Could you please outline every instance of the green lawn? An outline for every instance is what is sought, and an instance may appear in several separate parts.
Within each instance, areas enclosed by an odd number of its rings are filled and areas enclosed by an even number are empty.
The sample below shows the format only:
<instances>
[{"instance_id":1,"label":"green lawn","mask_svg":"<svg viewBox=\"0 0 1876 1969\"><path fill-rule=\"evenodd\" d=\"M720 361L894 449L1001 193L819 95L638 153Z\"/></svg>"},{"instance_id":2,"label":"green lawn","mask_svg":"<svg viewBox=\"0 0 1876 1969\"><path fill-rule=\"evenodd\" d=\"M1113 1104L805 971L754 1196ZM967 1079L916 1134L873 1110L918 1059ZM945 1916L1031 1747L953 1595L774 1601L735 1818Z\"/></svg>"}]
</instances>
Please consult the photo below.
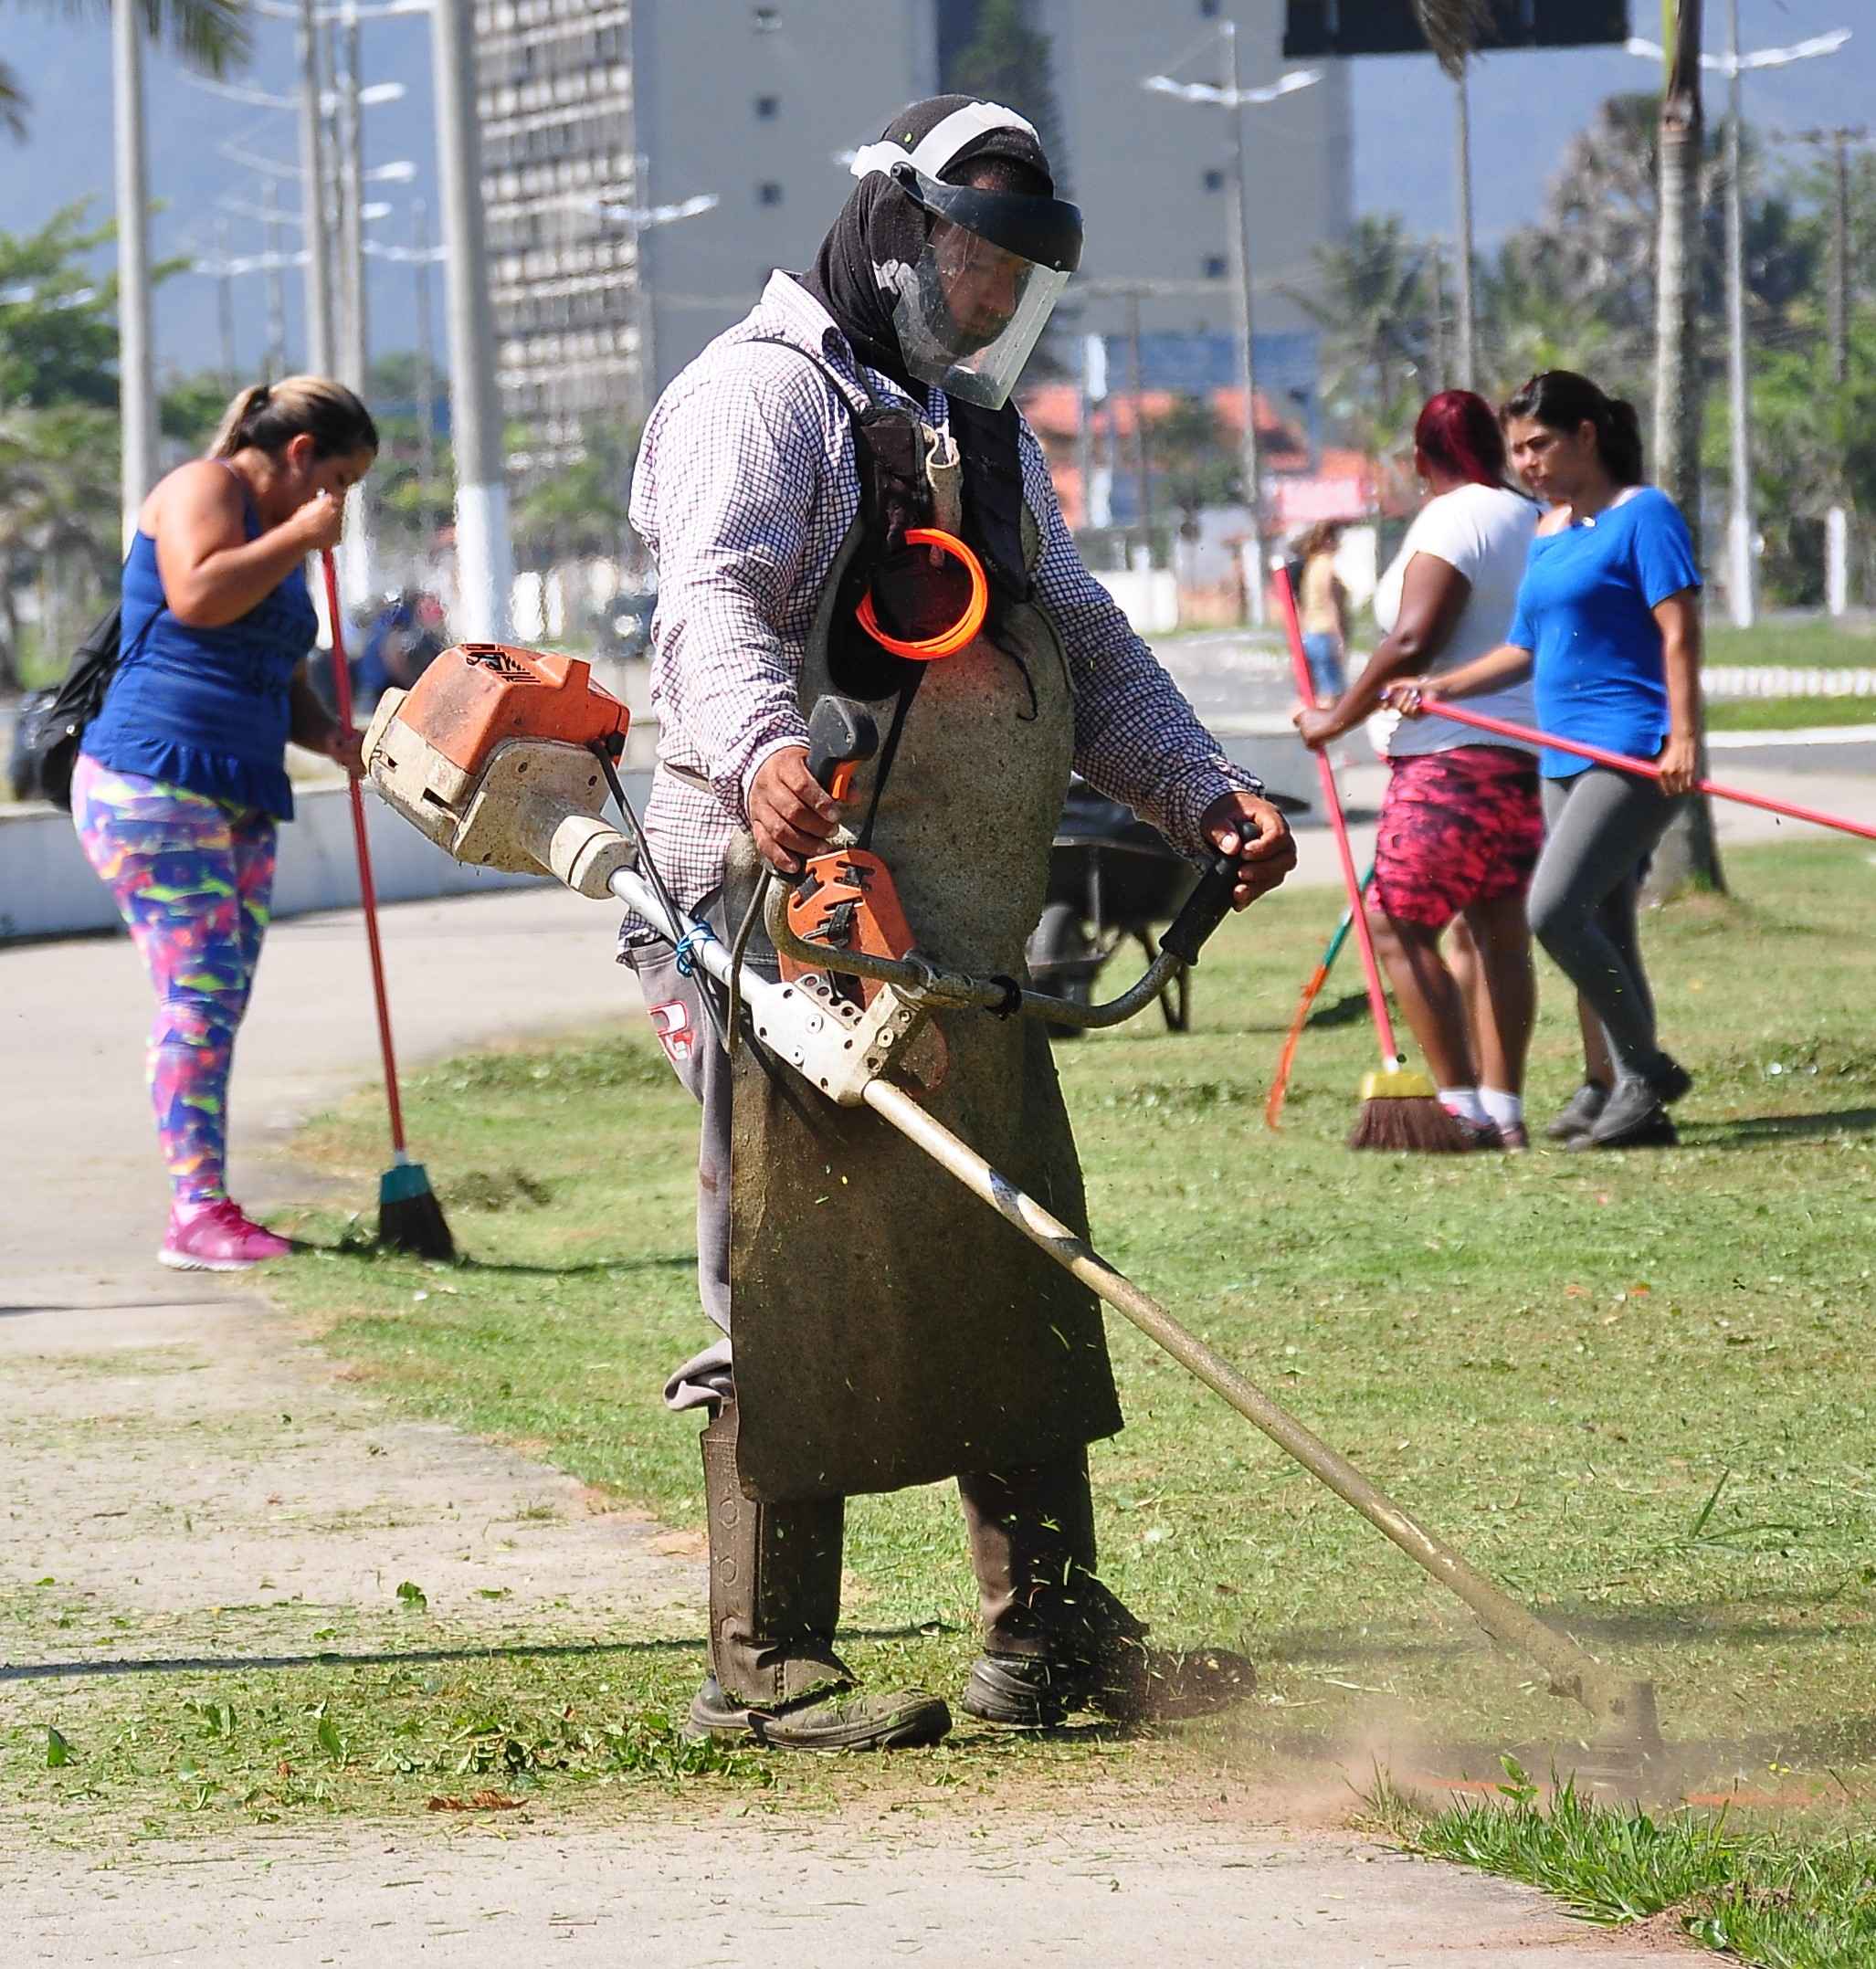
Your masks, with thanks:
<instances>
[{"instance_id":1,"label":"green lawn","mask_svg":"<svg viewBox=\"0 0 1876 1969\"><path fill-rule=\"evenodd\" d=\"M1697 1807L1652 1812L1632 1802L1611 1806L1597 1801L1566 1780L1548 1796L1514 1759L1505 1759L1506 1780L1491 1797L1459 1800L1437 1812L1380 1781L1371 1795L1374 1824L1409 1850L1521 1880L1555 1895L1588 1921L1614 1927L1649 1920L1765 1969L1863 1969L1876 1955L1876 1837L1846 1826L1805 1837L1777 1826L1744 1824Z\"/></svg>"},{"instance_id":2,"label":"green lawn","mask_svg":"<svg viewBox=\"0 0 1876 1969\"><path fill-rule=\"evenodd\" d=\"M1352 1155L1341 1146L1373 1043L1350 1006L1352 955L1304 1043L1281 1135L1262 1127L1261 1097L1298 990L1338 911L1323 890L1277 898L1222 931L1195 981L1196 1030L1173 1037L1149 1019L1059 1049L1102 1251L1467 1554L1605 1658L1658 1683L1672 1791L1828 1809L1876 1785L1876 1730L1866 1703L1876 1585L1876 1483L1868 1358L1876 1061L1867 1010L1876 991L1876 869L1860 848L1819 841L1729 856L1734 898L1690 900L1646 922L1667 1039L1697 1073L1677 1153L1419 1159ZM279 1296L328 1323L328 1344L396 1405L530 1449L681 1528L700 1522L694 1424L661 1412L659 1383L701 1334L690 1271L694 1116L638 1023L588 1040L440 1065L409 1088L410 1121L467 1258L447 1271L358 1249L339 1214L309 1211L301 1229L332 1248L279 1275ZM977 1786L1320 1768L1491 1778L1508 1750L1536 1772L1570 1764L1586 1722L1522 1663L1493 1655L1462 1607L1118 1320L1111 1323L1129 1427L1093 1453L1105 1574L1167 1640L1239 1644L1259 1662L1259 1695L1226 1722L1116 1747L1085 1735L1021 1747L967 1742L930 1766ZM618 1729L648 1715L647 1742L542 1757L536 1777L675 1771L661 1728L701 1668L697 1646L541 1666L507 1658L425 1679L392 1667L322 1678L348 1755L321 1774L328 1795L399 1809L437 1780L455 1718L492 1717L493 1743L553 1730L553 1700L602 1704ZM855 1505L847 1611L856 1666L954 1690L971 1656L972 1591L953 1498L937 1489ZM377 1100L364 1094L302 1138L302 1154L367 1211L383 1156ZM1574 1084L1573 1022L1550 974L1533 1073L1539 1120ZM846 1766L785 1785L901 1784Z\"/></svg>"},{"instance_id":3,"label":"green lawn","mask_svg":"<svg viewBox=\"0 0 1876 1969\"><path fill-rule=\"evenodd\" d=\"M1876 627L1864 616L1841 625L1823 616L1763 619L1750 630L1736 629L1713 611L1706 619L1704 658L1709 665L1825 667L1866 667L1876 665Z\"/></svg>"},{"instance_id":4,"label":"green lawn","mask_svg":"<svg viewBox=\"0 0 1876 1969\"><path fill-rule=\"evenodd\" d=\"M1612 1658L1657 1679L1670 1734L1708 1743L1706 1785L1788 1764L1828 1792L1827 1766L1876 1772L1876 1735L1838 1700L1860 1673L1876 1574L1861 1317L1871 1298L1870 1216L1876 1050L1867 1027L1876 944L1839 926L1867 920L1876 874L1860 850L1825 842L1730 857L1738 900L1689 903L1648 923L1669 1037L1700 1076L1676 1154L1413 1160L1349 1155L1340 1145L1370 1042L1352 1020L1309 1035L1280 1138L1261 1127L1259 1100L1294 992L1334 911L1323 892L1282 899L1228 929L1196 980L1197 1031L1174 1038L1147 1022L1061 1049L1103 1250L1482 1564ZM692 1113L636 1028L583 1046L453 1062L413 1089L414 1122L470 1262L434 1282L413 1265L341 1252L285 1275L290 1299L332 1314L332 1342L403 1402L477 1429L547 1445L553 1460L684 1525L697 1522L692 1428L659 1413L657 1383L698 1334L689 1269ZM1118 1321L1113 1328L1131 1427L1095 1456L1108 1563L1116 1583L1173 1636L1245 1641L1265 1665L1266 1700L1243 1726L1259 1743L1338 1739L1375 1703L1446 1744L1508 1745L1575 1726L1522 1670L1480 1651L1464 1616L1337 1502ZM871 1627L948 1624L923 1666L952 1680L968 1656L969 1584L949 1498L936 1490L858 1507L852 1617ZM375 1110L365 1100L308 1137L307 1152L368 1197L380 1154ZM1553 979L1533 1075L1540 1114L1572 1083L1570 1036Z\"/></svg>"},{"instance_id":5,"label":"green lawn","mask_svg":"<svg viewBox=\"0 0 1876 1969\"><path fill-rule=\"evenodd\" d=\"M1707 728L1715 731L1784 732L1816 726L1835 726L1876 723L1876 699L1866 697L1782 697L1778 698L1709 700L1706 708Z\"/></svg>"}]
</instances>

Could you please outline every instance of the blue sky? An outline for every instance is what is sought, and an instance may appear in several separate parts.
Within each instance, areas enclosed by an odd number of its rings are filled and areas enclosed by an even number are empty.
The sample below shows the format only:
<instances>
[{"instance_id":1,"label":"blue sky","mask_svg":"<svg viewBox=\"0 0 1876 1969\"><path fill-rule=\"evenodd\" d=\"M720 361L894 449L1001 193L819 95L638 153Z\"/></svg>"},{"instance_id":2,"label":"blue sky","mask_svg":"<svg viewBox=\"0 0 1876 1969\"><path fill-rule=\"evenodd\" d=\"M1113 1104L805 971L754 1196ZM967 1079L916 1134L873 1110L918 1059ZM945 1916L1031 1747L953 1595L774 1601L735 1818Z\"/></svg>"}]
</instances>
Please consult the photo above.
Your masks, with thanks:
<instances>
[{"instance_id":1,"label":"blue sky","mask_svg":"<svg viewBox=\"0 0 1876 1969\"><path fill-rule=\"evenodd\" d=\"M5 57L36 99L31 134L24 146L0 139L0 230L31 229L64 202L90 195L100 214L111 208L111 105L107 32L3 0ZM1502 54L1479 65L1472 95L1479 235L1487 244L1534 213L1565 145L1607 93L1649 85L1657 70L1618 52ZM1417 229L1448 230L1452 217L1451 92L1429 58L1391 58L1355 65L1355 189L1360 210L1400 210ZM213 245L212 200L221 191L255 199L258 181L218 158L216 144L229 138L283 159L294 154L291 117L227 104L186 85L174 65L152 58L147 77L153 195L171 202L154 228L159 255ZM1747 115L1759 124L1791 127L1861 121L1876 95L1876 12L1868 0L1741 0L1743 36L1748 48L1789 43L1841 25L1860 29L1841 55L1748 78ZM407 238L406 209L412 192L435 200L427 24L420 17L376 22L365 29L370 70L409 85L406 101L367 111L367 163L410 157L422 166L416 184L388 191L398 208L384 237ZM183 370L210 367L217 361L214 282L184 275L158 296L158 358ZM373 275L374 348L407 347L408 271L378 266ZM290 78L291 28L260 21L251 81L281 91ZM263 332L262 282L237 280L237 347L244 365L258 357ZM237 252L258 247L258 229L236 220L231 243ZM1633 0L1637 29L1658 32L1652 0ZM1709 0L1711 45L1722 45L1724 0ZM290 341L298 348L298 282L289 279ZM1710 114L1722 107L1723 79L1711 79Z\"/></svg>"}]
</instances>

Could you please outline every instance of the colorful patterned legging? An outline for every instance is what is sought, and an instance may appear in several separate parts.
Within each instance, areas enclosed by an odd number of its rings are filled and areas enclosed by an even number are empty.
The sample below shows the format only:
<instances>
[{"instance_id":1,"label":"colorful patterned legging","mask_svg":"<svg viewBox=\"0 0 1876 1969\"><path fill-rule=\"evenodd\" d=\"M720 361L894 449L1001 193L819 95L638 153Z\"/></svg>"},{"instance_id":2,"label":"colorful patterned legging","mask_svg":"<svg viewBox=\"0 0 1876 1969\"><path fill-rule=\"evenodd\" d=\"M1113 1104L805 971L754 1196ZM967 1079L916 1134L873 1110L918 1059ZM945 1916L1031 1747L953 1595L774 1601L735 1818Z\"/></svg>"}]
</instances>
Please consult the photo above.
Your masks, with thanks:
<instances>
[{"instance_id":1,"label":"colorful patterned legging","mask_svg":"<svg viewBox=\"0 0 1876 1969\"><path fill-rule=\"evenodd\" d=\"M148 1077L162 1152L176 1202L191 1204L225 1197L227 1090L235 1036L245 1013L269 915L276 858L276 824L257 809L237 807L166 783L110 769L81 754L72 782L72 811L80 844L94 870L110 888L157 993L158 1006L149 1039Z\"/></svg>"}]
</instances>

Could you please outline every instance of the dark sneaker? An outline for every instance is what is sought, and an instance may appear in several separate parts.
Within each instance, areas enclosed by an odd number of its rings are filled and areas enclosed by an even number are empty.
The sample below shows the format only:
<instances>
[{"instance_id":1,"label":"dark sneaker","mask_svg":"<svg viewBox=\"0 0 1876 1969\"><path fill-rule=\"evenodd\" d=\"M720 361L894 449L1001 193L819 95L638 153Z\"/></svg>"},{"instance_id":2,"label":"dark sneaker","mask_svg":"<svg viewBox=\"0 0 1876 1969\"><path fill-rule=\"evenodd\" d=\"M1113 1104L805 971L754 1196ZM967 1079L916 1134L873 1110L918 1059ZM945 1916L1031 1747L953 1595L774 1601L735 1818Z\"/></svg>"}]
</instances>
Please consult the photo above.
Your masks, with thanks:
<instances>
[{"instance_id":1,"label":"dark sneaker","mask_svg":"<svg viewBox=\"0 0 1876 1969\"><path fill-rule=\"evenodd\" d=\"M1653 1083L1637 1077L1620 1079L1586 1135L1573 1140L1569 1147L1602 1149L1674 1145L1679 1137Z\"/></svg>"},{"instance_id":2,"label":"dark sneaker","mask_svg":"<svg viewBox=\"0 0 1876 1969\"><path fill-rule=\"evenodd\" d=\"M1578 1135L1586 1134L1600 1114L1609 1097L1609 1089L1600 1082L1586 1079L1576 1091L1561 1111L1546 1127L1545 1133L1550 1140L1566 1142Z\"/></svg>"},{"instance_id":3,"label":"dark sneaker","mask_svg":"<svg viewBox=\"0 0 1876 1969\"><path fill-rule=\"evenodd\" d=\"M1462 1150L1466 1152L1496 1152L1502 1146L1495 1125L1485 1120L1473 1120L1447 1109L1448 1112L1459 1134Z\"/></svg>"},{"instance_id":4,"label":"dark sneaker","mask_svg":"<svg viewBox=\"0 0 1876 1969\"><path fill-rule=\"evenodd\" d=\"M1497 1122L1491 1124L1497 1139L1495 1145L1501 1152L1516 1153L1527 1152L1531 1146L1527 1129L1523 1121Z\"/></svg>"},{"instance_id":5,"label":"dark sneaker","mask_svg":"<svg viewBox=\"0 0 1876 1969\"><path fill-rule=\"evenodd\" d=\"M952 1728L951 1713L943 1700L917 1690L869 1692L841 1684L772 1710L739 1705L712 1677L705 1679L691 1705L686 1735L750 1741L769 1748L828 1752L922 1747L938 1743Z\"/></svg>"}]
</instances>

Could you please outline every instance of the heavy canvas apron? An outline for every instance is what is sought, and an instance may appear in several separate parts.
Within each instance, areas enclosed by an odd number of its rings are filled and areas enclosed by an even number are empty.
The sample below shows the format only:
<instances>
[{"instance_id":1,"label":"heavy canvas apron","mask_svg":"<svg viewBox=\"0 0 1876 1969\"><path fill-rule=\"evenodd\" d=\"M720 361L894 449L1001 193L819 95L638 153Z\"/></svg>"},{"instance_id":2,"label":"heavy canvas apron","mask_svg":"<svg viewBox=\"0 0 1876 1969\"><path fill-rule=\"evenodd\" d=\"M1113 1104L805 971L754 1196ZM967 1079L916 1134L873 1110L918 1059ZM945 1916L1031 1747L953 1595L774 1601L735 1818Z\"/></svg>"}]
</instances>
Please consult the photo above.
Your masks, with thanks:
<instances>
[{"instance_id":1,"label":"heavy canvas apron","mask_svg":"<svg viewBox=\"0 0 1876 1969\"><path fill-rule=\"evenodd\" d=\"M840 1109L746 1047L738 1051L732 1145L731 1282L741 1479L748 1494L767 1501L889 1490L956 1475L1033 1465L1118 1431L1121 1417L1096 1298L869 1110ZM1067 657L1041 606L1028 601L1005 609L997 634L926 669L880 802L871 845L891 870L922 953L985 974L1024 975L1024 944L1039 916L1074 745ZM1045 1029L1038 1021L967 1011L938 1014L950 1065L927 1110L1079 1234L1087 1231L1080 1171ZM835 598L863 533L857 520L831 568L805 654L800 691L804 712L829 688L827 653ZM857 775L849 812L863 812L875 784L871 763ZM895 704L890 698L874 707L884 732ZM1034 564L1034 529L1026 511L1025 545Z\"/></svg>"}]
</instances>

